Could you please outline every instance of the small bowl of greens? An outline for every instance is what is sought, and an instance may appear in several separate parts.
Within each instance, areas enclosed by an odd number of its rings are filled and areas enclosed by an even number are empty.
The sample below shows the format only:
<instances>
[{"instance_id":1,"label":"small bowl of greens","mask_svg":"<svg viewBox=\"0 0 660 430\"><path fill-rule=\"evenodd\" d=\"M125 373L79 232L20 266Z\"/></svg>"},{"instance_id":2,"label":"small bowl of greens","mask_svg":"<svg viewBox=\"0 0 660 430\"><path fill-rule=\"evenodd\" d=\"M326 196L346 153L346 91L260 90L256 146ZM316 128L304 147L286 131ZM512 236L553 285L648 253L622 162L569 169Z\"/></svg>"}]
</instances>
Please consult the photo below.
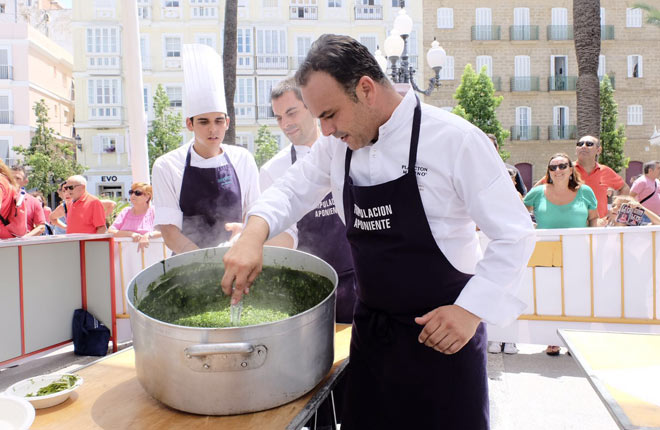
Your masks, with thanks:
<instances>
[{"instance_id":1,"label":"small bowl of greens","mask_svg":"<svg viewBox=\"0 0 660 430\"><path fill-rule=\"evenodd\" d=\"M68 399L72 392L82 385L83 381L82 377L71 374L48 374L26 379L12 385L6 390L6 394L24 398L30 402L35 409L48 408L62 403Z\"/></svg>"}]
</instances>

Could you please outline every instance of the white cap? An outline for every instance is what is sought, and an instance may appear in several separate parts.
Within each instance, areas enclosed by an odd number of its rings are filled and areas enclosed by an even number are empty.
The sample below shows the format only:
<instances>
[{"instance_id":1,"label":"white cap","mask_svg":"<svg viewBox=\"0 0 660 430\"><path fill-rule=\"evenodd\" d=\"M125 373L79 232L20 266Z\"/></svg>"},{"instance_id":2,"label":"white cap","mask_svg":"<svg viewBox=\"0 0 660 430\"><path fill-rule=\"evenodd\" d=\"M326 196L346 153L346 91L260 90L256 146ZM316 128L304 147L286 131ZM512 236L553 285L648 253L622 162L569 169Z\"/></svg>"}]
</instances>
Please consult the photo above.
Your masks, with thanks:
<instances>
[{"instance_id":1,"label":"white cap","mask_svg":"<svg viewBox=\"0 0 660 430\"><path fill-rule=\"evenodd\" d=\"M185 97L185 117L189 118L194 116L211 112L218 112L227 113L227 109L225 96L222 58L215 50L208 46L200 44L184 44L183 50L184 91Z\"/></svg>"}]
</instances>

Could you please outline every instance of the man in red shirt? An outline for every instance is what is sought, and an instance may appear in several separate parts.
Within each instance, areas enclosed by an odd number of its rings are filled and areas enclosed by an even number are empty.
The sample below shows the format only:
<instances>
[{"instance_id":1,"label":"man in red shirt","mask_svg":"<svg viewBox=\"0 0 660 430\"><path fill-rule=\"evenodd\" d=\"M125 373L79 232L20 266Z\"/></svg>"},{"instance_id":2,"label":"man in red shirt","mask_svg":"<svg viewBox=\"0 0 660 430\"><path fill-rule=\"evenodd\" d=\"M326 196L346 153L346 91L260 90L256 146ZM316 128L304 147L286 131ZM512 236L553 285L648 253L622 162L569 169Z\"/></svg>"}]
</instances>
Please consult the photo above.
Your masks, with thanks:
<instances>
[{"instance_id":1,"label":"man in red shirt","mask_svg":"<svg viewBox=\"0 0 660 430\"><path fill-rule=\"evenodd\" d=\"M106 225L103 205L99 199L86 191L86 180L83 176L75 175L67 179L64 189L70 191L73 202L68 210L66 234L75 233L102 234L106 232Z\"/></svg>"},{"instance_id":2,"label":"man in red shirt","mask_svg":"<svg viewBox=\"0 0 660 430\"><path fill-rule=\"evenodd\" d=\"M28 233L23 237L38 236L44 234L45 228L46 218L40 201L28 193L26 193L24 198L27 221L27 227ZM24 193L27 186L29 181L25 170L23 166L13 166L11 169L14 177L18 185Z\"/></svg>"},{"instance_id":3,"label":"man in red shirt","mask_svg":"<svg viewBox=\"0 0 660 430\"><path fill-rule=\"evenodd\" d=\"M618 194L629 194L630 188L618 174L608 166L600 165L597 161L598 157L602 151L599 139L593 136L584 136L578 140L576 150L577 160L575 166L581 177L582 181L592 189L596 196L598 203L598 213L600 218L604 217L607 213L607 189L611 188L618 191Z\"/></svg>"}]
</instances>

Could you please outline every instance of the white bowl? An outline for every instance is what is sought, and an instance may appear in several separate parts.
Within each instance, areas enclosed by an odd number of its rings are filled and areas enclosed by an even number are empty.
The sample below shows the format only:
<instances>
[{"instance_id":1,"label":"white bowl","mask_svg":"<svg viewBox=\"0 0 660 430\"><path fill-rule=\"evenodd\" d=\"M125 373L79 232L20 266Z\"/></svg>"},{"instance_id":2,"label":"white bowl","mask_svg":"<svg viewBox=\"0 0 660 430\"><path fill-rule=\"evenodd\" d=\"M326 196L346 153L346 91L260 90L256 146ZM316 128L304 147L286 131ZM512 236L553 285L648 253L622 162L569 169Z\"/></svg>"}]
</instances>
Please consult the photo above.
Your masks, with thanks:
<instances>
[{"instance_id":1,"label":"white bowl","mask_svg":"<svg viewBox=\"0 0 660 430\"><path fill-rule=\"evenodd\" d=\"M35 418L35 408L25 399L13 396L0 395L0 430L28 430Z\"/></svg>"},{"instance_id":2,"label":"white bowl","mask_svg":"<svg viewBox=\"0 0 660 430\"><path fill-rule=\"evenodd\" d=\"M5 394L22 398L30 402L35 409L48 408L59 404L67 400L72 392L78 388L84 382L81 376L69 374L48 374L26 379L14 384L7 389ZM36 394L39 389L48 385L66 375L76 376L77 380L71 388L47 395L41 396L25 397L29 394Z\"/></svg>"}]
</instances>

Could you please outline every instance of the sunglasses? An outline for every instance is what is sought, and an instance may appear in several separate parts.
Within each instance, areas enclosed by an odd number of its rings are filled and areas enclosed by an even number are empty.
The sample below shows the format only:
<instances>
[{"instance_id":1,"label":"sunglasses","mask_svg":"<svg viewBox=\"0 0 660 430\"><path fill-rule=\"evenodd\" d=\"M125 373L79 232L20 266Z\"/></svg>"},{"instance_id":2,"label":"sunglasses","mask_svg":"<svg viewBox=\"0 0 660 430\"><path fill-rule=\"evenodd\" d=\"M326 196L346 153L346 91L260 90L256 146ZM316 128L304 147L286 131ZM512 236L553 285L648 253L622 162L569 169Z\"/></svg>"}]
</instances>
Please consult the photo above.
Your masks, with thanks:
<instances>
[{"instance_id":1,"label":"sunglasses","mask_svg":"<svg viewBox=\"0 0 660 430\"><path fill-rule=\"evenodd\" d=\"M592 141L578 141L576 144L577 147L581 147L584 145L588 146L586 147L591 147L595 145L596 144Z\"/></svg>"},{"instance_id":2,"label":"sunglasses","mask_svg":"<svg viewBox=\"0 0 660 430\"><path fill-rule=\"evenodd\" d=\"M76 187L81 186L81 184L78 184L74 185L64 186L63 189L66 190L73 191Z\"/></svg>"},{"instance_id":3,"label":"sunglasses","mask_svg":"<svg viewBox=\"0 0 660 430\"><path fill-rule=\"evenodd\" d=\"M144 191L136 190L130 190L129 189L128 194L131 195L135 194L137 196L141 196L146 193L142 192Z\"/></svg>"},{"instance_id":4,"label":"sunglasses","mask_svg":"<svg viewBox=\"0 0 660 430\"><path fill-rule=\"evenodd\" d=\"M568 168L568 163L560 163L562 164L550 165L549 164L548 169L551 171L556 171L557 169L564 170Z\"/></svg>"}]
</instances>

